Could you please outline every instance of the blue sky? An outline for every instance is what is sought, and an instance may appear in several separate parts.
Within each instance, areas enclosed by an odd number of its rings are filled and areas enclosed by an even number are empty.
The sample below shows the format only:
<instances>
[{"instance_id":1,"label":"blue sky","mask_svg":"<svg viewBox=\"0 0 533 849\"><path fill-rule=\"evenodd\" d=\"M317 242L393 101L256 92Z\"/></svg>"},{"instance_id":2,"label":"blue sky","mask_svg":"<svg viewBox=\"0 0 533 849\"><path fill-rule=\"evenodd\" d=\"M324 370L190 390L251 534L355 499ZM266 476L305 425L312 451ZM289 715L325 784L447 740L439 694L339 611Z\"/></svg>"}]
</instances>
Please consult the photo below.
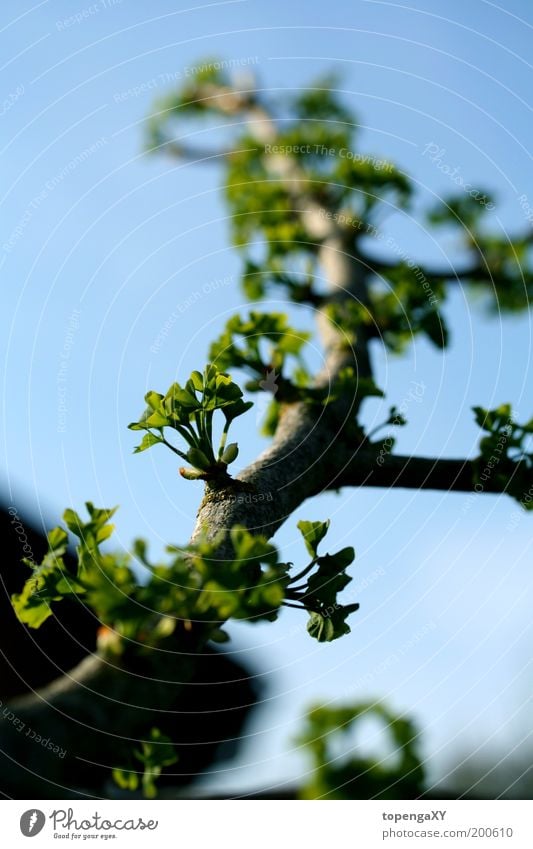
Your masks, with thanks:
<instances>
[{"instance_id":1,"label":"blue sky","mask_svg":"<svg viewBox=\"0 0 533 849\"><path fill-rule=\"evenodd\" d=\"M1 316L4 408L3 489L15 504L54 522L66 505L119 504L117 542L126 547L134 536L146 536L157 553L168 542L187 541L201 494L199 486L180 480L172 456L158 450L132 457L135 436L125 426L140 413L147 388L162 389L204 362L209 342L242 302L238 286L239 261L229 242L229 221L219 191L220 171L143 155L143 124L154 100L206 56L250 61L270 95L298 89L329 69L341 73L344 95L360 117L359 150L395 160L420 185L419 209L455 187L423 150L432 142L444 150L441 159L476 186L492 190L499 201L493 224L511 232L526 225L520 196L533 197L530 145L532 76L529 61L533 16L527 0L510 0L505 9L484 0L404 3L345 0L332 4L243 1L203 4L99 0L95 3L43 2L33 5L9 1L0 10L3 65L1 265L5 306ZM306 762L290 745L304 707L315 701L381 698L419 720L435 777L467 746L508 749L526 736L531 681L528 634L532 596L528 552L533 520L506 498L362 489L329 495L304 505L275 539L290 561L304 556L295 529L297 518L332 518L331 546L354 545L358 556L352 572L361 605L349 637L324 647L309 640L299 614L289 610L275 626L235 626L233 650L260 671L265 684L264 703L253 720L240 762L208 779L218 786L268 785L302 775ZM398 435L398 450L437 456L473 456L478 435L469 407L512 401L521 417L531 416L531 316L488 318L483 306L456 290L447 307L453 342L444 357L421 340L401 359L375 351L377 381L397 405L408 395L414 380L424 385L422 401L408 405L409 426ZM414 220L396 214L386 228L410 254L427 261L459 256L450 234L429 234ZM265 444L249 425L236 423L243 465ZM157 354L149 350L172 314L179 316ZM296 326L311 326L309 314L292 314Z\"/></svg>"}]
</instances>

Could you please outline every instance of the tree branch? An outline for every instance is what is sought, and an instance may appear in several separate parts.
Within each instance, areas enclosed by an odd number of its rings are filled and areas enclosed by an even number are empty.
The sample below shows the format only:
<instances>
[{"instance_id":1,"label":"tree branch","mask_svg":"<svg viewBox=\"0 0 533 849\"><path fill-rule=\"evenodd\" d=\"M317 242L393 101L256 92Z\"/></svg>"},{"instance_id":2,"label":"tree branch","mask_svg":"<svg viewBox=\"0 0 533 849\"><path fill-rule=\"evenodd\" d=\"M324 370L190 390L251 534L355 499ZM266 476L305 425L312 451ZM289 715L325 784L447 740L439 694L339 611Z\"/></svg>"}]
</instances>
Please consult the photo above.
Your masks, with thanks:
<instances>
[{"instance_id":1,"label":"tree branch","mask_svg":"<svg viewBox=\"0 0 533 849\"><path fill-rule=\"evenodd\" d=\"M170 156L195 164L216 163L228 159L236 151L229 150L203 149L188 145L175 141L168 141L152 149L152 151L162 152Z\"/></svg>"},{"instance_id":2,"label":"tree branch","mask_svg":"<svg viewBox=\"0 0 533 849\"><path fill-rule=\"evenodd\" d=\"M270 538L303 501L327 488L331 469L341 469L346 459L345 449L339 437L348 421L354 417L359 401L354 397L338 399L326 408L302 402L283 405L274 440L267 450L238 477L252 490L249 498L232 489L221 491L208 485L197 518L193 541L206 531L211 536L222 528L229 529L237 523ZM369 336L364 325L359 329L355 345L350 347L341 328L335 327L326 312L328 304L354 297L363 304L368 302L367 271L354 255L351 234L331 216L326 215L328 210L306 192L304 174L293 158L280 153L264 154L266 171L283 184L293 203L310 238L319 243L318 258L324 272L328 289L316 311L317 326L324 350L324 366L315 379L315 387L326 387L334 382L340 371L347 366L353 366L359 377L370 377L372 372L369 351ZM254 136L261 142L274 142L277 136L276 122L263 107L257 107L252 116ZM226 541L218 551L222 559L231 554Z\"/></svg>"},{"instance_id":3,"label":"tree branch","mask_svg":"<svg viewBox=\"0 0 533 849\"><path fill-rule=\"evenodd\" d=\"M346 486L365 486L387 488L432 489L450 491L471 491L474 486L474 471L471 461L458 459L440 459L413 457L390 454L369 453L362 451L352 458L339 475L332 480L331 488Z\"/></svg>"},{"instance_id":4,"label":"tree branch","mask_svg":"<svg viewBox=\"0 0 533 849\"><path fill-rule=\"evenodd\" d=\"M486 480L478 481L477 472L479 468L475 461L464 459L432 458L406 456L375 452L364 449L353 455L342 471L333 477L329 488L334 489L346 486L392 488L425 489L455 492L467 492L502 493L507 491L508 485L516 474L520 474L522 467L521 463L515 463L508 477L503 484L500 475L487 473Z\"/></svg>"},{"instance_id":5,"label":"tree branch","mask_svg":"<svg viewBox=\"0 0 533 849\"><path fill-rule=\"evenodd\" d=\"M487 263L477 261L466 265L462 268L455 268L450 266L446 268L427 268L421 265L416 265L420 272L427 281L435 283L445 281L453 283L483 283L495 285L506 285L509 281L508 275L496 270L492 270ZM372 257L368 253L360 252L361 261L374 273L380 275L398 267L398 263Z\"/></svg>"},{"instance_id":6,"label":"tree branch","mask_svg":"<svg viewBox=\"0 0 533 849\"><path fill-rule=\"evenodd\" d=\"M12 703L10 713L0 715L0 749L13 765L9 778L11 792L19 798L72 795L71 788L83 768L89 770L91 762L103 762L111 769L113 739L135 739L146 730L154 713L171 709L192 668L186 653L201 650L201 638L192 644L184 638L179 653L164 660L164 669L153 658L112 665L100 656L89 657L69 674L38 693ZM342 486L375 486L471 492L475 488L475 468L472 461L404 457L385 453L382 464L378 459L379 447L354 449L349 443L346 424L353 419L358 401L352 394L324 406L300 401L281 404L280 422L271 445L230 484L223 487L207 484L191 542L206 530L211 535L239 524L271 538L290 515L308 498ZM368 302L368 275L396 265L362 256L367 268L354 252L353 235L325 213L327 209L306 193L300 169L290 156L264 154L272 178L283 182L310 237L319 244L319 260L329 287L317 310L318 324L324 348L324 365L314 385L326 388L346 365L352 365L360 376L371 377L369 349L370 331L361 325L354 348L347 346L343 332L334 326L324 311L326 304L353 297L363 304ZM210 85L197 95L212 100L218 111L229 116L243 110L259 143L276 141L276 123L248 92L238 92ZM429 279L472 278L478 271L478 266L457 273L448 268L443 275L436 270L426 272ZM63 758L44 749L24 732L28 727L66 752ZM167 152L194 160L198 151L171 141ZM228 541L216 552L221 559L231 555ZM497 491L496 480L484 483L485 492ZM213 158L224 159L231 153L212 153ZM23 724L24 733L18 730L16 718ZM168 681L170 670L175 680Z\"/></svg>"}]
</instances>

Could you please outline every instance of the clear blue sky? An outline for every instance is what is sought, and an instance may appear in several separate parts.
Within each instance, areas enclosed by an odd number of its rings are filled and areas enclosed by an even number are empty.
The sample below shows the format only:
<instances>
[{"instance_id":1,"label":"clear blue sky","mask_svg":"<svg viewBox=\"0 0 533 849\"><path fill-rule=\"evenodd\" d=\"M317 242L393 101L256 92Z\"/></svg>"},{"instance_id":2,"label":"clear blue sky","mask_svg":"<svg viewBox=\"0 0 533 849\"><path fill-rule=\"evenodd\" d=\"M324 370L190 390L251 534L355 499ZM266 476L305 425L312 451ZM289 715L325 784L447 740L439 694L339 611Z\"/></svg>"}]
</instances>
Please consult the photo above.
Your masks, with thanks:
<instances>
[{"instance_id":1,"label":"clear blue sky","mask_svg":"<svg viewBox=\"0 0 533 849\"><path fill-rule=\"evenodd\" d=\"M2 206L0 256L3 292L2 331L4 438L2 443L3 489L19 508L38 512L51 523L67 505L119 503L117 542L126 547L134 536L146 536L157 553L165 543L187 541L202 489L178 478L173 458L162 450L133 457L134 436L125 427L142 409L146 389L163 389L204 361L209 342L242 301L236 282L240 263L229 244L227 216L219 192L220 172L142 155L143 123L154 99L170 88L162 80L181 75L206 56L253 60L262 85L274 92L294 89L331 68L343 74L345 96L361 116L360 150L393 159L420 183L420 206L455 188L423 151L430 142L444 149L443 160L476 186L493 190L500 201L496 225L512 230L526 225L520 195L533 199L531 163L531 44L533 16L528 0L511 0L502 7L484 0L401 3L345 0L332 4L243 1L203 4L121 1L25 3L5 0L0 11L2 54ZM266 700L251 725L240 765L211 778L215 785L242 787L274 783L301 775L306 763L289 745L304 707L313 701L379 698L414 716L424 729L424 748L436 777L466 747L487 743L487 752L517 744L526 735L532 675L528 669L532 601L529 545L533 531L533 516L523 514L515 526L516 505L507 498L366 490L327 496L303 506L276 538L287 559L296 560L304 554L295 532L297 518L332 518L331 544L356 547L353 588L367 579L350 637L322 647L307 638L304 619L289 610L276 625L235 627L233 649L264 674ZM397 448L426 455L473 456L478 436L469 407L511 401L521 416L532 415L530 317L488 319L482 308L456 291L448 308L454 336L445 357L419 341L402 360L376 353L378 383L388 389L390 403L401 403L415 379L425 385L422 403L410 405ZM426 260L457 256L452 238L427 235L416 223L395 215L387 227L407 251ZM243 464L264 444L249 426L237 424ZM149 348L173 312L181 315L157 355ZM310 318L304 314L293 321L307 327ZM137 96L126 93L145 84Z\"/></svg>"}]
</instances>

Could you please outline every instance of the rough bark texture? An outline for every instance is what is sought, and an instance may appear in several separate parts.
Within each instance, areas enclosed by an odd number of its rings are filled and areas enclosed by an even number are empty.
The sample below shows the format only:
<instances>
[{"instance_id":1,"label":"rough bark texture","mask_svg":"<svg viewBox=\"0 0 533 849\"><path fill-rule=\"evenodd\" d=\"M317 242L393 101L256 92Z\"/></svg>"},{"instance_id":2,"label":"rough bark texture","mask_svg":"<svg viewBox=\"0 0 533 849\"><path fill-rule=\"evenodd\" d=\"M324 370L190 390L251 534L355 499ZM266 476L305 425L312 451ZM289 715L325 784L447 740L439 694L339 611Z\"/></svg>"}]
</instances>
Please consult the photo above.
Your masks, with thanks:
<instances>
[{"instance_id":1,"label":"rough bark texture","mask_svg":"<svg viewBox=\"0 0 533 849\"><path fill-rule=\"evenodd\" d=\"M200 507L193 539L204 529L210 534L223 528L229 529L236 524L245 525L249 530L272 537L281 525L304 500L328 488L331 478L331 468L339 468L340 454L346 456L346 447L335 444L335 430L327 424L332 422L331 416L322 407L322 419L318 407L297 403L288 406L283 412L276 436L271 446L238 477L247 486L246 490L231 488L222 490L208 489ZM226 549L222 546L220 556L225 557Z\"/></svg>"}]
</instances>

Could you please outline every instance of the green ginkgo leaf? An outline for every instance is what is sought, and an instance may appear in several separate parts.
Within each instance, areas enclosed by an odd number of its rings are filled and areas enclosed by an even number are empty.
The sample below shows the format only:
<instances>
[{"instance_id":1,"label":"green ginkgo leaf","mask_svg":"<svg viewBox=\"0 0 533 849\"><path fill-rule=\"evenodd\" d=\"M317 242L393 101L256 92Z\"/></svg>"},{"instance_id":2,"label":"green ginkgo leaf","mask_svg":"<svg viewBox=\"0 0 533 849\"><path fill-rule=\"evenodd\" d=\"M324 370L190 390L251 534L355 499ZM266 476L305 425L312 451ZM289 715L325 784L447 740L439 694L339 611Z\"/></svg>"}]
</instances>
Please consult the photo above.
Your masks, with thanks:
<instances>
[{"instance_id":1,"label":"green ginkgo leaf","mask_svg":"<svg viewBox=\"0 0 533 849\"><path fill-rule=\"evenodd\" d=\"M316 557L318 546L327 533L331 522L328 520L324 522L318 521L308 521L302 520L298 522L297 526L303 536L306 547L311 557Z\"/></svg>"}]
</instances>

